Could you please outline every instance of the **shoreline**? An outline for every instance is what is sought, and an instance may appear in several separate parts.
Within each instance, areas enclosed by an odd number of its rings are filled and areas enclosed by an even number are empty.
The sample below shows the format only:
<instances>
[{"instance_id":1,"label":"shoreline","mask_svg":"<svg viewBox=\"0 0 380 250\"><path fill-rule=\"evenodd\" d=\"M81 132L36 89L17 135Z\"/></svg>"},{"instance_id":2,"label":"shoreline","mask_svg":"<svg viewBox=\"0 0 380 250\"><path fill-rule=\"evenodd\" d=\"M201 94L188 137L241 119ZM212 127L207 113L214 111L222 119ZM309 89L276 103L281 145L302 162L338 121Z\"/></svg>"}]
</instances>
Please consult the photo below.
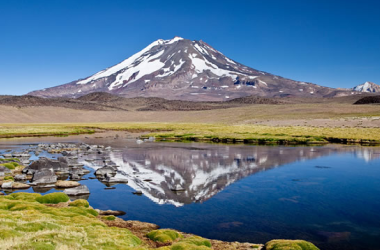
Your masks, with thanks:
<instances>
[{"instance_id":1,"label":"shoreline","mask_svg":"<svg viewBox=\"0 0 380 250\"><path fill-rule=\"evenodd\" d=\"M214 247L214 249L242 249L252 249L252 244L248 243L240 243L236 242L228 243L222 241L210 240L211 244L219 246L219 245L223 246L228 245L232 247L230 248L218 247ZM105 134L103 134L104 136L108 135L107 139L110 135L114 135L113 136L112 138L116 136L118 132L116 131L111 131L113 132L108 131L104 131ZM126 222L122 220L115 219L111 221L115 221L125 225L125 223L129 223L128 221ZM255 248L258 249L262 249L263 245L264 244L255 244L261 248ZM90 137L96 138L98 134L95 134ZM160 244L157 246L164 247L169 247L166 245L160 245ZM112 222L106 223L107 225L116 226L109 223L111 223ZM162 250L167 250L172 248L162 248ZM190 237L193 235L190 235L182 233L183 235L187 235ZM64 147L65 150L68 150L68 147ZM105 138L107 137L103 137L99 138L98 136L99 139ZM21 168L16 170L19 172ZM145 234L141 236L145 238ZM77 147L72 148L76 150ZM62 205L58 205L58 207L60 206ZM286 242L286 244L288 243L290 242ZM272 248L268 248L266 249L270 249ZM16 173L11 173L14 174ZM180 242L175 242L178 243Z\"/></svg>"},{"instance_id":2,"label":"shoreline","mask_svg":"<svg viewBox=\"0 0 380 250\"><path fill-rule=\"evenodd\" d=\"M0 139L24 138L29 137L46 137L50 136L63 137L67 137L73 135L98 135L105 132L123 132L135 134L139 138L144 140L154 136L157 141L185 142L189 141L213 143L222 143L262 145L319 145L332 144L353 145L376 146L380 146L380 128L318 128L303 126L277 126L255 125L242 125L179 123L103 123L99 124L2 124L0 127Z\"/></svg>"},{"instance_id":3,"label":"shoreline","mask_svg":"<svg viewBox=\"0 0 380 250\"><path fill-rule=\"evenodd\" d=\"M52 193L42 196L38 194L21 192L8 195L0 195L0 201L4 205L0 207L0 218L2 231L1 244L8 247L25 247L29 249L54 249L61 247L67 247L71 249L92 249L104 246L108 249L152 249L171 250L184 249L205 250L209 249L220 250L244 250L255 249L260 250L264 249L269 250L294 249L289 247L301 246L302 250L319 250L316 246L309 242L302 240L272 240L264 244L230 242L209 239L171 229L161 229L158 225L138 221L124 220L108 213L112 214L113 211L103 211L92 208L86 200L71 201L68 196L60 195L52 201L51 197L61 193ZM79 231L88 231L85 233L86 241L82 238L76 242L63 240L71 234L68 229ZM35 225L39 236L35 237L34 229L22 229L25 224ZM57 232L51 227L64 228L64 231ZM100 235L86 230L101 230ZM53 238L44 236L54 234ZM50 196L48 202L44 197Z\"/></svg>"}]
</instances>

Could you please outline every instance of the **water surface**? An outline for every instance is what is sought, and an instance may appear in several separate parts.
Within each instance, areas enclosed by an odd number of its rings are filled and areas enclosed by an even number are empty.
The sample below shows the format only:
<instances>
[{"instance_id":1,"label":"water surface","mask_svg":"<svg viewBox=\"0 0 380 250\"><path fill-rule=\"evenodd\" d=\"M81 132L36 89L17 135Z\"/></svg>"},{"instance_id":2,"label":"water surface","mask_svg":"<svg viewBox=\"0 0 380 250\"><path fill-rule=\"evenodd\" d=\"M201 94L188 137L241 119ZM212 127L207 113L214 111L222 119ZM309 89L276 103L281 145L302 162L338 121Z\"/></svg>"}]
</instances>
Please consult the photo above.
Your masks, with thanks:
<instances>
[{"instance_id":1,"label":"water surface","mask_svg":"<svg viewBox=\"0 0 380 250\"><path fill-rule=\"evenodd\" d=\"M91 194L88 199L93 208L122 210L128 213L123 218L129 220L137 220L155 223L165 228L172 228L214 239L229 241L245 241L255 243L264 243L275 238L302 239L314 242L320 249L380 249L380 147L341 146L333 145L314 147L302 147L233 145L190 143L148 143L138 144L133 140L108 138L90 139L71 137L63 138L0 141L0 153L7 149L20 150L30 144L42 142L83 141L92 144L110 145L115 149L108 155L120 168L117 177L128 179L128 184L117 184L115 190L105 190L105 184L91 179L80 181L90 188ZM93 172L84 177L93 176L94 170L102 166L99 155L79 155L80 162ZM30 188L29 192L37 191L44 193L53 192L57 190L34 190ZM175 192L171 190L177 186L183 187L184 192ZM142 197L131 193L136 190L142 190ZM51 156L45 152L42 156Z\"/></svg>"}]
</instances>

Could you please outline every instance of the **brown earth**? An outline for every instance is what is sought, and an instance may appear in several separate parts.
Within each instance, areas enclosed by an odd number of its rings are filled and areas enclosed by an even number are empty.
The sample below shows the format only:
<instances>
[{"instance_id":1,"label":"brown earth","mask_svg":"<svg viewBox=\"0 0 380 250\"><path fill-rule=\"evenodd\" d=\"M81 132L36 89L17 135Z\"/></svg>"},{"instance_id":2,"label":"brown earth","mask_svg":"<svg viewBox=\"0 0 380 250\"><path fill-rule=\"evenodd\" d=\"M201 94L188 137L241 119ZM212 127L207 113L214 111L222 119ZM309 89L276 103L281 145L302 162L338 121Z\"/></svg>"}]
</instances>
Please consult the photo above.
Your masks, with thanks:
<instances>
[{"instance_id":1,"label":"brown earth","mask_svg":"<svg viewBox=\"0 0 380 250\"><path fill-rule=\"evenodd\" d=\"M102 93L94 93L75 99L68 99L60 98L48 99L26 96L16 97L0 96L0 123L90 123L113 122L156 122L179 123L213 123L236 124L257 124L273 126L306 126L329 127L380 127L380 105L375 104L361 105L352 105L364 96L358 95L345 97L329 98L276 98L244 97L225 102L194 102L170 101L158 98L134 98L130 99Z\"/></svg>"}]
</instances>

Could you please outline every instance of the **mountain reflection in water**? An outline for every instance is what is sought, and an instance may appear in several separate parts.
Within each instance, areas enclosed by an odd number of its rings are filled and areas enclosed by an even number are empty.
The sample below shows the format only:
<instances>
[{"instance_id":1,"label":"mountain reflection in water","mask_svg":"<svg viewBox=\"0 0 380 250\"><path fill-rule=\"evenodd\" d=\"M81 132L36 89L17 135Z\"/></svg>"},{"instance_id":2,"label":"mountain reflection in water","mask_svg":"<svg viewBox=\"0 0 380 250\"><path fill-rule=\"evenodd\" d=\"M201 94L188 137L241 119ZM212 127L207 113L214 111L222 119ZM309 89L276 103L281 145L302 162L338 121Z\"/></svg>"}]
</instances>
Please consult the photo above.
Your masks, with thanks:
<instances>
[{"instance_id":1,"label":"mountain reflection in water","mask_svg":"<svg viewBox=\"0 0 380 250\"><path fill-rule=\"evenodd\" d=\"M267 147L239 145L178 144L158 143L146 143L141 145L133 145L118 151L114 151L109 154L110 160L119 166L116 178L126 178L129 186L136 190L140 190L146 196L154 202L160 204L171 204L178 207L195 202L202 202L208 200L231 184L241 179L258 172L272 169L293 162L322 157L334 153L345 153L350 152L367 161L380 157L380 148L362 148L347 146L294 147ZM91 168L96 169L102 166L102 160L86 156L87 161L82 159L82 163ZM181 192L172 191L179 187L184 190Z\"/></svg>"}]
</instances>

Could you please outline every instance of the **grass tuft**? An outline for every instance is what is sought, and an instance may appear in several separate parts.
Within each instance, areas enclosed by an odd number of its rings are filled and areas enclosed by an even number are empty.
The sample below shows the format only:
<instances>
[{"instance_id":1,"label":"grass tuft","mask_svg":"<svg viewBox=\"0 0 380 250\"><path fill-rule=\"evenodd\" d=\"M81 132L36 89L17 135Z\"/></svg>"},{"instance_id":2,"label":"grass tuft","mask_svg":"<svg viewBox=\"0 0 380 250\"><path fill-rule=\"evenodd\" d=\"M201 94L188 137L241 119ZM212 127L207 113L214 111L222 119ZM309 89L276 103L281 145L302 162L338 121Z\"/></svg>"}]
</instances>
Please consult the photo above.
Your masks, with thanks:
<instances>
[{"instance_id":1,"label":"grass tuft","mask_svg":"<svg viewBox=\"0 0 380 250\"><path fill-rule=\"evenodd\" d=\"M154 230L148 233L147 236L150 239L156 242L167 243L168 243L172 242L178 238L182 238L183 237L182 234L178 233L177 231L166 229L162 229L158 230Z\"/></svg>"},{"instance_id":2,"label":"grass tuft","mask_svg":"<svg viewBox=\"0 0 380 250\"><path fill-rule=\"evenodd\" d=\"M180 242L181 242L193 245L200 246L205 246L210 248L212 246L210 241L201 237L197 236L193 236L181 240Z\"/></svg>"},{"instance_id":3,"label":"grass tuft","mask_svg":"<svg viewBox=\"0 0 380 250\"><path fill-rule=\"evenodd\" d=\"M8 181L9 180L14 181L14 178L11 176L6 176L5 178L4 176L4 181Z\"/></svg>"},{"instance_id":4,"label":"grass tuft","mask_svg":"<svg viewBox=\"0 0 380 250\"><path fill-rule=\"evenodd\" d=\"M89 204L87 200L81 199L77 199L79 200L76 200L72 202L69 203L69 206L77 207L81 207L88 208L89 206Z\"/></svg>"},{"instance_id":5,"label":"grass tuft","mask_svg":"<svg viewBox=\"0 0 380 250\"><path fill-rule=\"evenodd\" d=\"M61 208L52 207L41 204L35 200L44 196L31 193L17 193L0 197L0 231L1 249L88 249L135 249L142 246L142 241L125 228L108 227L93 215L97 215L95 210L83 207L78 207L72 206Z\"/></svg>"},{"instance_id":6,"label":"grass tuft","mask_svg":"<svg viewBox=\"0 0 380 250\"><path fill-rule=\"evenodd\" d=\"M113 221L117 218L115 216L111 215L107 216L102 217L106 220Z\"/></svg>"},{"instance_id":7,"label":"grass tuft","mask_svg":"<svg viewBox=\"0 0 380 250\"><path fill-rule=\"evenodd\" d=\"M66 194L62 193L50 193L52 194L47 194L36 198L36 201L43 204L57 204L61 202L65 202L69 201L69 197Z\"/></svg>"},{"instance_id":8,"label":"grass tuft","mask_svg":"<svg viewBox=\"0 0 380 250\"><path fill-rule=\"evenodd\" d=\"M302 240L273 240L265 244L266 250L320 250L315 245L309 242Z\"/></svg>"},{"instance_id":9,"label":"grass tuft","mask_svg":"<svg viewBox=\"0 0 380 250\"><path fill-rule=\"evenodd\" d=\"M0 164L0 165L5 167L11 170L15 169L15 166L11 163L2 163L4 164Z\"/></svg>"}]
</instances>

